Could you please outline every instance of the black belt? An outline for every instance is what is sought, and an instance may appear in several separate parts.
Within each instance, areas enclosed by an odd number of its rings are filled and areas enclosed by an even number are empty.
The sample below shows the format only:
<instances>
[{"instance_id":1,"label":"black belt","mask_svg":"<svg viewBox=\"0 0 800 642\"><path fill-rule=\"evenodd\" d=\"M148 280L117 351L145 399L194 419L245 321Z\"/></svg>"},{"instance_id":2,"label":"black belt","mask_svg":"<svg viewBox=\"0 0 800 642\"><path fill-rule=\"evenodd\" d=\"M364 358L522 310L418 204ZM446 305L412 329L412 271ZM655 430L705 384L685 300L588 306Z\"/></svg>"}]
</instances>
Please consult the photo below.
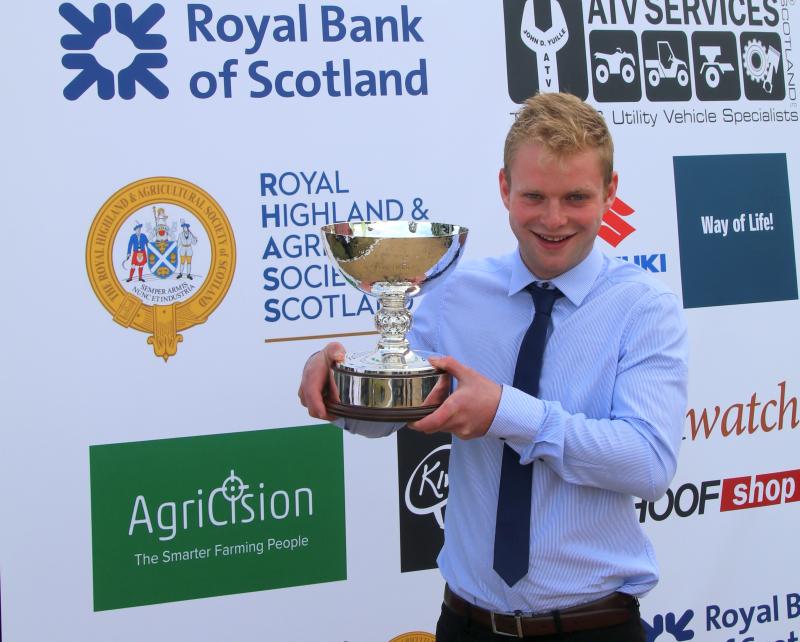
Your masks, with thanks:
<instances>
[{"instance_id":1,"label":"black belt","mask_svg":"<svg viewBox=\"0 0 800 642\"><path fill-rule=\"evenodd\" d=\"M525 616L518 612L514 614L497 613L480 608L468 602L454 593L445 585L444 603L451 611L496 634L519 638L531 636L540 636L602 628L621 624L629 620L637 610L638 601L635 597L622 593L616 592L598 600L577 606L537 615Z\"/></svg>"}]
</instances>

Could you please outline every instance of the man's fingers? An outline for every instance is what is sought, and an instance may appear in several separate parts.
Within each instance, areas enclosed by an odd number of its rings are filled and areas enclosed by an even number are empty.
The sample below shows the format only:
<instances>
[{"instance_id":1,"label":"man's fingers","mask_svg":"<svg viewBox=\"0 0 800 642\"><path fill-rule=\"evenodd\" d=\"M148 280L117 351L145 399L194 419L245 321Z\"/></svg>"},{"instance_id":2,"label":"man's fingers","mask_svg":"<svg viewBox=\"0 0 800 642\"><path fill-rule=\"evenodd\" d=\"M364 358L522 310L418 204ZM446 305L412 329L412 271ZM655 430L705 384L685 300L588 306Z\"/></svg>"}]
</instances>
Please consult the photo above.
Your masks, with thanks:
<instances>
[{"instance_id":1,"label":"man's fingers","mask_svg":"<svg viewBox=\"0 0 800 642\"><path fill-rule=\"evenodd\" d=\"M326 388L323 392L323 396L332 402L340 403L340 398L337 385L336 385L333 374L333 371L331 370L328 375L328 383Z\"/></svg>"},{"instance_id":2,"label":"man's fingers","mask_svg":"<svg viewBox=\"0 0 800 642\"><path fill-rule=\"evenodd\" d=\"M343 345L337 342L331 342L325 346L323 352L328 366L332 366L334 363L338 363L343 361L345 357L346 351Z\"/></svg>"},{"instance_id":3,"label":"man's fingers","mask_svg":"<svg viewBox=\"0 0 800 642\"><path fill-rule=\"evenodd\" d=\"M447 424L452 415L452 407L445 401L437 410L423 418L415 422L409 423L408 426L414 430L428 434L441 431L442 427Z\"/></svg>"},{"instance_id":4,"label":"man's fingers","mask_svg":"<svg viewBox=\"0 0 800 642\"><path fill-rule=\"evenodd\" d=\"M429 357L428 360L434 367L449 373L459 380L461 380L469 376L472 370L451 356L443 356L439 357Z\"/></svg>"},{"instance_id":5,"label":"man's fingers","mask_svg":"<svg viewBox=\"0 0 800 642\"><path fill-rule=\"evenodd\" d=\"M298 392L300 402L312 417L330 421L334 418L327 411L325 400L339 401L339 395L338 390L333 380L332 367L335 363L342 361L345 356L345 350L341 343L332 342L310 357L304 367L300 386Z\"/></svg>"},{"instance_id":6,"label":"man's fingers","mask_svg":"<svg viewBox=\"0 0 800 642\"><path fill-rule=\"evenodd\" d=\"M446 373L440 377L435 385L423 401L423 405L439 405L446 399L449 394L451 383L451 375Z\"/></svg>"}]
</instances>

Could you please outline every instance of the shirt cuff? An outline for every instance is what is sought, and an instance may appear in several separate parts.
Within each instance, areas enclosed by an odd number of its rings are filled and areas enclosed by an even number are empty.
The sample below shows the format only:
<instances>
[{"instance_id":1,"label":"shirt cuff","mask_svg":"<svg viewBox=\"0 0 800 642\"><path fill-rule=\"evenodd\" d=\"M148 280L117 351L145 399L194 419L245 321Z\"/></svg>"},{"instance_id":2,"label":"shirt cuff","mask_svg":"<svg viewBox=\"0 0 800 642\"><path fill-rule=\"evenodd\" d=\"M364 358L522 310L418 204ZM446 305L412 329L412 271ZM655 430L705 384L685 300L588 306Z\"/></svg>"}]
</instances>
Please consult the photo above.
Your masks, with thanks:
<instances>
[{"instance_id":1,"label":"shirt cuff","mask_svg":"<svg viewBox=\"0 0 800 642\"><path fill-rule=\"evenodd\" d=\"M545 418L546 410L544 402L536 397L508 385L503 385L501 397L494 419L488 430L487 435L506 440L511 444L523 448L533 443Z\"/></svg>"}]
</instances>

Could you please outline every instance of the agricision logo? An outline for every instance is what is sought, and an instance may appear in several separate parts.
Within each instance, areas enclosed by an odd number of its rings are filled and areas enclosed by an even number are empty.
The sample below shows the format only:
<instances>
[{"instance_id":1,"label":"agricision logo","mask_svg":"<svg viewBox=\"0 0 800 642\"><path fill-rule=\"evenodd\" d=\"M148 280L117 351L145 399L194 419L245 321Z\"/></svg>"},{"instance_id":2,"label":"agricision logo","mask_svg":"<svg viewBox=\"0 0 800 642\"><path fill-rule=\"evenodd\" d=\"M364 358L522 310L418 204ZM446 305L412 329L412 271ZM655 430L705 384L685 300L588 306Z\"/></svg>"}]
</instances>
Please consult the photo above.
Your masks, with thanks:
<instances>
[{"instance_id":1,"label":"agricision logo","mask_svg":"<svg viewBox=\"0 0 800 642\"><path fill-rule=\"evenodd\" d=\"M107 4L101 3L94 6L91 18L71 3L62 3L59 8L59 13L77 33L66 34L61 39L61 46L69 52L62 57L62 63L65 68L78 71L77 75L64 87L63 94L67 100L76 100L96 84L99 99L110 100L116 95L125 100L134 99L138 85L158 99L167 98L170 89L150 70L165 68L168 58L162 53L155 53L166 48L167 41L164 35L150 32L156 24L164 15L166 9L160 4L152 4L135 18L131 6L125 3L114 6L112 30L112 8ZM127 37L135 48L142 53L136 53L129 64L116 73L102 64L92 52L103 39L113 33Z\"/></svg>"}]
</instances>

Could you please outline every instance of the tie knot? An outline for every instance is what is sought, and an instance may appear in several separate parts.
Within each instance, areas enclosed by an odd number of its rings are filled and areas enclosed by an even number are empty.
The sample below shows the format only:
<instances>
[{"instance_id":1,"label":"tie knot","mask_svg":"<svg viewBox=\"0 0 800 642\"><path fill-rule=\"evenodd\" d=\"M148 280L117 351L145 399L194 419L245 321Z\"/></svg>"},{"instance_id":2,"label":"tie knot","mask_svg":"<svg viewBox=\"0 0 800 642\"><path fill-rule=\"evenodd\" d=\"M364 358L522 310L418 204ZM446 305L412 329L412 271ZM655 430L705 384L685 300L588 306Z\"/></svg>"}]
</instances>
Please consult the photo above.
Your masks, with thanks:
<instances>
[{"instance_id":1,"label":"tie knot","mask_svg":"<svg viewBox=\"0 0 800 642\"><path fill-rule=\"evenodd\" d=\"M562 292L551 285L550 287L543 287L534 283L532 283L525 287L532 297L534 302L535 312L538 314L550 315L556 299L564 295Z\"/></svg>"}]
</instances>

